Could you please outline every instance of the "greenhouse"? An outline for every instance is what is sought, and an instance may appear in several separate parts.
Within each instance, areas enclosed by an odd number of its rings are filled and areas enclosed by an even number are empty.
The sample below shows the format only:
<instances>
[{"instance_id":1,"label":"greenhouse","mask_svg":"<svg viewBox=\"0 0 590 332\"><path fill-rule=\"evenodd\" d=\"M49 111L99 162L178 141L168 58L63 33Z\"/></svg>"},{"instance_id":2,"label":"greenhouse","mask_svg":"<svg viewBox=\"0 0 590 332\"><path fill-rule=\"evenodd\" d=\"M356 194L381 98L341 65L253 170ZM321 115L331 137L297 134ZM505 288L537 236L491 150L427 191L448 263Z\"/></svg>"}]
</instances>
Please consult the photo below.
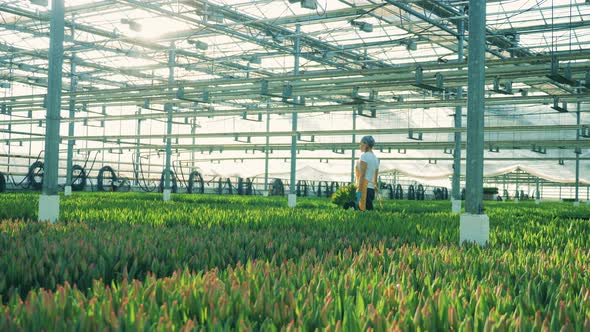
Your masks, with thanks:
<instances>
[{"instance_id":1,"label":"greenhouse","mask_svg":"<svg viewBox=\"0 0 590 332\"><path fill-rule=\"evenodd\" d=\"M590 121L590 0L0 0L0 331L186 330L293 331L519 330L590 331Z\"/></svg>"}]
</instances>

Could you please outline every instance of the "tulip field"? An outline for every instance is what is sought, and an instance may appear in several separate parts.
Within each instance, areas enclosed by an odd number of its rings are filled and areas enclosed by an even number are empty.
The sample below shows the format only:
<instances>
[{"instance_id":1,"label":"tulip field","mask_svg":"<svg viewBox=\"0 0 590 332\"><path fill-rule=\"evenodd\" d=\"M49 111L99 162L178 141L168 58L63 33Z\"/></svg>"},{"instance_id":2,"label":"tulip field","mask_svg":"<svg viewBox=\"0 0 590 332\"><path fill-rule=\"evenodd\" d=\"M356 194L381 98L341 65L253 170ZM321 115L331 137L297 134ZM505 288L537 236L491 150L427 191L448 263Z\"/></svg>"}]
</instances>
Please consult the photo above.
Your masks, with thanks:
<instances>
[{"instance_id":1,"label":"tulip field","mask_svg":"<svg viewBox=\"0 0 590 332\"><path fill-rule=\"evenodd\" d=\"M37 223L38 193L0 193L0 331L100 331L111 330L316 331L415 331L457 330L466 331L590 331L590 207L564 203L490 202L485 205L490 221L490 244L486 247L459 244L459 215L450 213L450 201L385 201L383 208L368 212L339 209L326 199L298 198L298 208L289 209L285 198L176 194L171 202L163 202L160 194L136 193L79 193L62 198L59 224Z\"/></svg>"}]
</instances>

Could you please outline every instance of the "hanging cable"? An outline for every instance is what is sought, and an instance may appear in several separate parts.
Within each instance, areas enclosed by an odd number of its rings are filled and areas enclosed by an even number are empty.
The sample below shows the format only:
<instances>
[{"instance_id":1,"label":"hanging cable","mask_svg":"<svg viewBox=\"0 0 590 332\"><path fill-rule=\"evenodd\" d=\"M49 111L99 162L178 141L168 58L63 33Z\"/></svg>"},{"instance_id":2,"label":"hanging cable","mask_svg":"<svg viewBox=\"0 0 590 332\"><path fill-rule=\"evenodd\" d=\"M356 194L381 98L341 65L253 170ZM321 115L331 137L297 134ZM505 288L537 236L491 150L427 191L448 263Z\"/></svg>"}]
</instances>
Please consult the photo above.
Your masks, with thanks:
<instances>
[{"instance_id":1,"label":"hanging cable","mask_svg":"<svg viewBox=\"0 0 590 332\"><path fill-rule=\"evenodd\" d=\"M97 178L97 187L98 191L116 191L116 186L115 182L117 181L117 176L114 171L112 167L108 166L103 166L99 171ZM105 180L110 180L110 182L108 182L108 185L105 189ZM109 173L108 174L105 178L105 173Z\"/></svg>"},{"instance_id":2,"label":"hanging cable","mask_svg":"<svg viewBox=\"0 0 590 332\"><path fill-rule=\"evenodd\" d=\"M84 190L88 180L88 176L90 172L86 173L86 167L90 157L90 154L88 154L83 166L77 165L73 165L71 170L72 174L72 178L71 185L72 191L80 191ZM96 155L92 165L93 167L96 159Z\"/></svg>"},{"instance_id":3,"label":"hanging cable","mask_svg":"<svg viewBox=\"0 0 590 332\"><path fill-rule=\"evenodd\" d=\"M72 174L72 178L71 187L72 191L81 191L85 188L87 181L87 175L85 172L84 167L81 166L76 164L77 165L73 165L71 170ZM77 175L74 177L75 173Z\"/></svg>"},{"instance_id":4,"label":"hanging cable","mask_svg":"<svg viewBox=\"0 0 590 332\"><path fill-rule=\"evenodd\" d=\"M43 185L44 173L44 163L39 160L31 164L28 170L27 177L28 184L29 188L36 190L41 190Z\"/></svg>"},{"instance_id":5,"label":"hanging cable","mask_svg":"<svg viewBox=\"0 0 590 332\"><path fill-rule=\"evenodd\" d=\"M89 171L87 172L87 176L90 176L91 173L95 164L98 155L98 151L96 151L95 156L93 160L92 164ZM88 161L90 157L90 152L89 152L85 163L84 165L84 169L86 169L86 166ZM88 180L90 183L91 187L91 191L94 191L94 186L93 182L89 179Z\"/></svg>"},{"instance_id":6,"label":"hanging cable","mask_svg":"<svg viewBox=\"0 0 590 332\"><path fill-rule=\"evenodd\" d=\"M7 173L7 179L9 175L11 180L11 181L14 187L20 187L24 189L26 189L30 188L30 185L28 183L28 181L26 185L22 185L28 180L28 173L17 185L16 181L11 173ZM40 151L33 164L36 162L40 161L40 157L44 150L43 150L41 151Z\"/></svg>"},{"instance_id":7,"label":"hanging cable","mask_svg":"<svg viewBox=\"0 0 590 332\"><path fill-rule=\"evenodd\" d=\"M180 187L187 187L187 183L185 178L181 161L177 160L172 162L172 166L174 174L178 174L178 173L176 169L175 163L177 163L179 164L180 172L181 177L176 176L178 181L179 183L180 181Z\"/></svg>"},{"instance_id":8,"label":"hanging cable","mask_svg":"<svg viewBox=\"0 0 590 332\"><path fill-rule=\"evenodd\" d=\"M204 192L204 181L202 176L198 171L194 171L190 173L187 188L188 193L198 193L203 194ZM194 186L195 182L197 182L199 186L197 187L195 191Z\"/></svg>"},{"instance_id":9,"label":"hanging cable","mask_svg":"<svg viewBox=\"0 0 590 332\"><path fill-rule=\"evenodd\" d=\"M171 185L172 194L173 193L177 193L178 189L178 186L176 177L176 173L173 171L169 171L170 176L169 174ZM160 192L163 192L164 188L165 177L166 171L164 170L161 175L159 187Z\"/></svg>"},{"instance_id":10,"label":"hanging cable","mask_svg":"<svg viewBox=\"0 0 590 332\"><path fill-rule=\"evenodd\" d=\"M141 180L138 180L139 188L146 192L154 192L158 187L158 185L154 183L150 188L149 182L146 181L143 169L142 157L140 155L139 160L139 167L141 176ZM143 181L143 186L142 184Z\"/></svg>"}]
</instances>

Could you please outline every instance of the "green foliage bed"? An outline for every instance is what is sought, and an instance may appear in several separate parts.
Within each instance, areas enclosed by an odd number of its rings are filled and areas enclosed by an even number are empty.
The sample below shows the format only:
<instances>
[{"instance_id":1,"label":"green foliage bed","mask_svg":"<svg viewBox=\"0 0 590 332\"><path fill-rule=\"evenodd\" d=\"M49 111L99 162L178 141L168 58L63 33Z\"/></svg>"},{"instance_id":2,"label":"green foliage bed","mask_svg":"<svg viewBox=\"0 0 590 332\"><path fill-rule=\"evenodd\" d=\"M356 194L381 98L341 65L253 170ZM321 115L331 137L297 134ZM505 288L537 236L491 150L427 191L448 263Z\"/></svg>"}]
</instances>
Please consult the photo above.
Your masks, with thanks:
<instances>
[{"instance_id":1,"label":"green foliage bed","mask_svg":"<svg viewBox=\"0 0 590 332\"><path fill-rule=\"evenodd\" d=\"M288 209L284 198L193 195L175 195L172 202L163 203L159 194L80 194L62 199L60 224L36 223L37 194L1 194L0 204L0 330L200 330L321 330L326 329L347 331L400 329L405 330L553 330L590 331L590 207L555 203L534 204L486 203L491 229L490 247L459 246L459 216L450 212L450 201L386 201L382 210L361 213L336 207L327 199L298 199L298 209Z\"/></svg>"}]
</instances>

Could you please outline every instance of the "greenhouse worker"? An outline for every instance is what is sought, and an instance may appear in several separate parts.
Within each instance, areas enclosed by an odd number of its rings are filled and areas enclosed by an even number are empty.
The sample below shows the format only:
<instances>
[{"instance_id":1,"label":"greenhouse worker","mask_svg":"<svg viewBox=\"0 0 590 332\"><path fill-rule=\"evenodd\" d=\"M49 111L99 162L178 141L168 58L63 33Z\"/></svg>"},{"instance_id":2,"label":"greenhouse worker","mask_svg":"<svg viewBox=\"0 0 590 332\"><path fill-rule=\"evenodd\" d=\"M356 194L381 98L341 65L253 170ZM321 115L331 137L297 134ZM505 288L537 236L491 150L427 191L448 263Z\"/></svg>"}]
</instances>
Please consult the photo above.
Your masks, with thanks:
<instances>
[{"instance_id":1,"label":"greenhouse worker","mask_svg":"<svg viewBox=\"0 0 590 332\"><path fill-rule=\"evenodd\" d=\"M355 167L357 191L357 205L359 210L373 210L373 204L378 188L377 184L379 165L379 160L372 151L376 140L371 136L363 136L360 142L360 149L362 153Z\"/></svg>"}]
</instances>

